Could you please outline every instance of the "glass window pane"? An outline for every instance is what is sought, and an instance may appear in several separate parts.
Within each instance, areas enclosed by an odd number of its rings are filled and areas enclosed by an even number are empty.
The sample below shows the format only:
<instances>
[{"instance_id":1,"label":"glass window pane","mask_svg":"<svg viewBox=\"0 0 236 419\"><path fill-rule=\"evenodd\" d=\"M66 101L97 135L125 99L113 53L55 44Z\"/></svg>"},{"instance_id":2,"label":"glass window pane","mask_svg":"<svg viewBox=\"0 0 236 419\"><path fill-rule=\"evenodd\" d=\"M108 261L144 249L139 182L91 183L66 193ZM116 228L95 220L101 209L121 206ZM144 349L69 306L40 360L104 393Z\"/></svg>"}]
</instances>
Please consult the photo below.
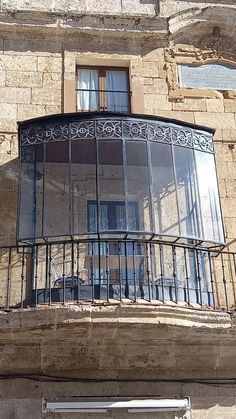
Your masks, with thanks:
<instances>
[{"instance_id":1,"label":"glass window pane","mask_svg":"<svg viewBox=\"0 0 236 419\"><path fill-rule=\"evenodd\" d=\"M197 190L196 173L193 150L181 147L174 147L174 154L177 183L177 188L179 208L179 214L181 235L200 238L202 237L201 221Z\"/></svg>"},{"instance_id":2,"label":"glass window pane","mask_svg":"<svg viewBox=\"0 0 236 419\"><path fill-rule=\"evenodd\" d=\"M87 111L94 111L99 110L99 79L98 70L90 69L78 69L78 81L77 106L78 110Z\"/></svg>"},{"instance_id":3,"label":"glass window pane","mask_svg":"<svg viewBox=\"0 0 236 419\"><path fill-rule=\"evenodd\" d=\"M104 141L100 140L98 145L99 149L99 193L100 207L99 218L100 222L99 227L101 231L110 230L115 230L119 229L117 222L116 206L114 205L109 210L109 221L108 219L106 203L117 202L125 203L123 161L122 142L118 140L112 140ZM123 224L123 220L119 222Z\"/></svg>"},{"instance_id":4,"label":"glass window pane","mask_svg":"<svg viewBox=\"0 0 236 419\"><path fill-rule=\"evenodd\" d=\"M215 166L214 155L206 153L199 151L195 151L197 172L201 208L203 223L204 235L204 239L213 241L218 242L224 242L224 237L219 198Z\"/></svg>"},{"instance_id":5,"label":"glass window pane","mask_svg":"<svg viewBox=\"0 0 236 419\"><path fill-rule=\"evenodd\" d=\"M96 145L95 140L88 139L86 140L76 140L71 142L71 173L72 195L73 210L72 219L73 219L72 224L74 234L83 234L87 232L91 232L95 233L97 230L97 216L96 193ZM87 215L88 208L87 201L93 201L94 203L90 208L91 213Z\"/></svg>"},{"instance_id":6,"label":"glass window pane","mask_svg":"<svg viewBox=\"0 0 236 419\"><path fill-rule=\"evenodd\" d=\"M35 190L34 186L35 180L35 154L34 147L28 147L22 147L21 152L21 166L20 189L20 199L19 218L19 222L18 224L19 228L18 233L20 239L30 238L34 238L34 223L35 217L34 210Z\"/></svg>"},{"instance_id":7,"label":"glass window pane","mask_svg":"<svg viewBox=\"0 0 236 419\"><path fill-rule=\"evenodd\" d=\"M126 141L126 166L127 189L128 197L127 195L128 205L128 230L132 231L136 230L151 232L151 207L150 196L149 173L147 154L147 144L144 142ZM138 219L136 214L138 208ZM137 203L136 207L133 203Z\"/></svg>"},{"instance_id":8,"label":"glass window pane","mask_svg":"<svg viewBox=\"0 0 236 419\"><path fill-rule=\"evenodd\" d=\"M177 197L174 174L172 156L172 150L170 145L155 143L150 143L151 160L152 168L152 177L154 205L154 214L156 233L175 235L179 235L179 227L177 205Z\"/></svg>"},{"instance_id":9,"label":"glass window pane","mask_svg":"<svg viewBox=\"0 0 236 419\"><path fill-rule=\"evenodd\" d=\"M123 70L106 70L106 79L107 101L107 110L114 112L128 112L129 110L128 80L127 72Z\"/></svg>"},{"instance_id":10,"label":"glass window pane","mask_svg":"<svg viewBox=\"0 0 236 419\"><path fill-rule=\"evenodd\" d=\"M43 233L43 198L44 178L43 174L44 172L44 168L43 170L44 164L43 165L44 157L44 145L42 144L38 144L34 146L35 150L36 170L35 179L36 177L35 186L36 191L35 196L35 209L36 215L35 219L36 223L35 228L35 236L38 237L42 237Z\"/></svg>"},{"instance_id":11,"label":"glass window pane","mask_svg":"<svg viewBox=\"0 0 236 419\"><path fill-rule=\"evenodd\" d=\"M45 147L46 156L44 168L44 211L43 228L45 236L55 236L66 235L70 232L69 217L70 198L69 189L69 146L68 142L64 142L60 143L48 143Z\"/></svg>"}]
</instances>

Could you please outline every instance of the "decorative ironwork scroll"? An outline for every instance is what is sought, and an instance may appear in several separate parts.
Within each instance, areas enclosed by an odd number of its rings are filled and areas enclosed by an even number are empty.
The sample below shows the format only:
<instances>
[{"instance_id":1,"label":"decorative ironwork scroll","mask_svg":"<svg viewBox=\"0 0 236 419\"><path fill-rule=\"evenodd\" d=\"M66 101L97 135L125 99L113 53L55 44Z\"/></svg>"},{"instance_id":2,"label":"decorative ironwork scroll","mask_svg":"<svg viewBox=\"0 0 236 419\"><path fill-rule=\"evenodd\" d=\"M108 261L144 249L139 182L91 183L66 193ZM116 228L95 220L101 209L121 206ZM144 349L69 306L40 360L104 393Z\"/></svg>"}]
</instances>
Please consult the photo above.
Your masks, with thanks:
<instances>
[{"instance_id":1,"label":"decorative ironwork scroll","mask_svg":"<svg viewBox=\"0 0 236 419\"><path fill-rule=\"evenodd\" d=\"M76 120L70 122L54 124L50 123L21 127L21 137L20 141L22 146L43 143L84 139L111 140L115 139L132 140L151 141L176 145L201 150L206 152L213 153L213 135L209 132L189 127L172 122L158 121L133 118L115 117L106 118L104 117L97 117L92 119Z\"/></svg>"}]
</instances>

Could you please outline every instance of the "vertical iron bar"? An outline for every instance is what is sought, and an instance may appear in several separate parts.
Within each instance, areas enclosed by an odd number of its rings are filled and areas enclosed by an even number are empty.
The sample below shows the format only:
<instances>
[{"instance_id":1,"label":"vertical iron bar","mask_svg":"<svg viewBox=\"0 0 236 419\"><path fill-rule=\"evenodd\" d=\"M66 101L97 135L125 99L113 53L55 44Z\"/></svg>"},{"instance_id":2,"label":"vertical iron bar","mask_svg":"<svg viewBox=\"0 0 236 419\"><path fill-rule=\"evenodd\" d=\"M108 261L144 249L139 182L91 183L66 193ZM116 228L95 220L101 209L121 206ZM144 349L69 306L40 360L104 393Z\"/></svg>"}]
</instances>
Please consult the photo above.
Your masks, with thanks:
<instances>
[{"instance_id":1,"label":"vertical iron bar","mask_svg":"<svg viewBox=\"0 0 236 419\"><path fill-rule=\"evenodd\" d=\"M106 256L105 255L106 261L106 276L107 288L106 292L107 296L107 302L109 302L109 287L110 283L109 272L109 246L108 242L105 242Z\"/></svg>"},{"instance_id":2,"label":"vertical iron bar","mask_svg":"<svg viewBox=\"0 0 236 419\"><path fill-rule=\"evenodd\" d=\"M147 242L145 243L146 257L146 265L147 275L148 291L148 301L151 302L151 294L150 279L150 275L149 258L149 247Z\"/></svg>"},{"instance_id":3,"label":"vertical iron bar","mask_svg":"<svg viewBox=\"0 0 236 419\"><path fill-rule=\"evenodd\" d=\"M136 282L136 271L135 254L135 243L133 240L132 245L132 251L133 267L133 272L134 288L134 299L135 303L137 301L137 297Z\"/></svg>"},{"instance_id":4,"label":"vertical iron bar","mask_svg":"<svg viewBox=\"0 0 236 419\"><path fill-rule=\"evenodd\" d=\"M74 243L72 240L71 245L71 281L72 285L71 289L71 299L73 299L72 297L73 297L72 293L74 292L76 280L74 270L75 259L74 248Z\"/></svg>"},{"instance_id":5,"label":"vertical iron bar","mask_svg":"<svg viewBox=\"0 0 236 419\"><path fill-rule=\"evenodd\" d=\"M96 121L94 121L95 127L94 125L95 131L95 137L96 155L96 202L97 224L97 237L99 240L100 230L100 218L99 220L100 214L100 188L99 169L99 147L97 135L97 125Z\"/></svg>"},{"instance_id":6,"label":"vertical iron bar","mask_svg":"<svg viewBox=\"0 0 236 419\"><path fill-rule=\"evenodd\" d=\"M122 276L121 259L121 244L122 243L118 242L118 267L119 271L118 276L119 274L119 279L120 295L120 301L122 301Z\"/></svg>"},{"instance_id":7,"label":"vertical iron bar","mask_svg":"<svg viewBox=\"0 0 236 419\"><path fill-rule=\"evenodd\" d=\"M160 277L161 281L162 295L162 302L164 303L165 300L164 295L164 273L163 256L163 245L161 244L159 244L159 249L160 265Z\"/></svg>"},{"instance_id":8,"label":"vertical iron bar","mask_svg":"<svg viewBox=\"0 0 236 419\"><path fill-rule=\"evenodd\" d=\"M66 292L65 275L65 269L66 253L66 245L67 244L63 243L63 256L62 254L63 260L62 272L63 284L63 305L65 305L66 298L65 297Z\"/></svg>"},{"instance_id":9,"label":"vertical iron bar","mask_svg":"<svg viewBox=\"0 0 236 419\"><path fill-rule=\"evenodd\" d=\"M46 244L46 253L45 258L46 266L46 270L45 275L46 273L45 284L46 291L48 288L48 244Z\"/></svg>"},{"instance_id":10,"label":"vertical iron bar","mask_svg":"<svg viewBox=\"0 0 236 419\"><path fill-rule=\"evenodd\" d=\"M74 285L74 279L75 281L74 275L75 277L74 272L74 258L75 260L74 253L74 243L72 240L71 245L71 272L72 282Z\"/></svg>"},{"instance_id":11,"label":"vertical iron bar","mask_svg":"<svg viewBox=\"0 0 236 419\"><path fill-rule=\"evenodd\" d=\"M215 299L214 290L214 284L212 268L211 259L211 255L209 251L208 252L208 259L210 275L211 291L212 291L213 305L214 309L216 309Z\"/></svg>"},{"instance_id":12,"label":"vertical iron bar","mask_svg":"<svg viewBox=\"0 0 236 419\"><path fill-rule=\"evenodd\" d=\"M92 293L92 303L94 303L94 268L93 264L94 260L93 262L94 254L94 242L89 243L91 244L91 250L90 265L91 277Z\"/></svg>"},{"instance_id":13,"label":"vertical iron bar","mask_svg":"<svg viewBox=\"0 0 236 419\"><path fill-rule=\"evenodd\" d=\"M74 232L74 210L73 201L72 182L72 177L71 170L72 172L71 161L71 141L70 136L68 140L69 154L69 230L70 236L73 236Z\"/></svg>"},{"instance_id":14,"label":"vertical iron bar","mask_svg":"<svg viewBox=\"0 0 236 419\"><path fill-rule=\"evenodd\" d=\"M125 285L125 298L129 298L129 287L128 272L128 268L127 251L127 241L124 242L125 248L125 268L126 272Z\"/></svg>"},{"instance_id":15,"label":"vertical iron bar","mask_svg":"<svg viewBox=\"0 0 236 419\"><path fill-rule=\"evenodd\" d=\"M7 307L5 308L9 309L10 305L10 298L11 282L11 271L12 265L11 267L12 257L12 248L9 248L8 255L8 266L7 283Z\"/></svg>"},{"instance_id":16,"label":"vertical iron bar","mask_svg":"<svg viewBox=\"0 0 236 419\"><path fill-rule=\"evenodd\" d=\"M35 295L35 304L37 307L38 301L38 245L36 245L35 248L35 254L34 252L33 256L35 260L34 279ZM34 264L34 261L33 262Z\"/></svg>"},{"instance_id":17,"label":"vertical iron bar","mask_svg":"<svg viewBox=\"0 0 236 419\"><path fill-rule=\"evenodd\" d=\"M226 307L227 311L229 310L228 299L227 291L227 287L225 273L225 267L224 262L223 255L221 252L221 260L222 270L223 278L223 282L225 297Z\"/></svg>"},{"instance_id":18,"label":"vertical iron bar","mask_svg":"<svg viewBox=\"0 0 236 419\"><path fill-rule=\"evenodd\" d=\"M25 258L25 248L23 247L22 257L21 270L21 308L23 308L23 299L24 283L24 274Z\"/></svg>"},{"instance_id":19,"label":"vertical iron bar","mask_svg":"<svg viewBox=\"0 0 236 419\"><path fill-rule=\"evenodd\" d=\"M188 264L186 250L186 248L184 248L184 255L185 271L186 277L187 293L187 303L190 304L190 298L189 285L189 281Z\"/></svg>"},{"instance_id":20,"label":"vertical iron bar","mask_svg":"<svg viewBox=\"0 0 236 419\"><path fill-rule=\"evenodd\" d=\"M42 237L44 237L44 220L45 210L44 212L45 206L45 172L46 154L46 144L44 141L43 146L43 183L42 200Z\"/></svg>"},{"instance_id":21,"label":"vertical iron bar","mask_svg":"<svg viewBox=\"0 0 236 419\"><path fill-rule=\"evenodd\" d=\"M201 268L199 258L199 253L197 249L195 255L196 253L197 267L197 280L198 288L200 299L200 304L202 307L202 297L201 280L201 275L200 270Z\"/></svg>"},{"instance_id":22,"label":"vertical iron bar","mask_svg":"<svg viewBox=\"0 0 236 419\"><path fill-rule=\"evenodd\" d=\"M52 246L50 243L49 247L48 258L49 264L48 271L49 287L49 305L51 305L52 299L51 284L52 286L51 281L51 263L52 259L51 252L51 246Z\"/></svg>"},{"instance_id":23,"label":"vertical iron bar","mask_svg":"<svg viewBox=\"0 0 236 419\"><path fill-rule=\"evenodd\" d=\"M79 262L80 254L79 244L78 241L76 246L77 248L77 304L79 304L80 300L80 268L79 270L80 266L80 260Z\"/></svg>"},{"instance_id":24,"label":"vertical iron bar","mask_svg":"<svg viewBox=\"0 0 236 419\"><path fill-rule=\"evenodd\" d=\"M172 251L172 260L173 274L173 278L175 290L175 299L176 305L178 302L178 293L177 280L177 276L176 259L176 248L173 244L171 247Z\"/></svg>"}]
</instances>

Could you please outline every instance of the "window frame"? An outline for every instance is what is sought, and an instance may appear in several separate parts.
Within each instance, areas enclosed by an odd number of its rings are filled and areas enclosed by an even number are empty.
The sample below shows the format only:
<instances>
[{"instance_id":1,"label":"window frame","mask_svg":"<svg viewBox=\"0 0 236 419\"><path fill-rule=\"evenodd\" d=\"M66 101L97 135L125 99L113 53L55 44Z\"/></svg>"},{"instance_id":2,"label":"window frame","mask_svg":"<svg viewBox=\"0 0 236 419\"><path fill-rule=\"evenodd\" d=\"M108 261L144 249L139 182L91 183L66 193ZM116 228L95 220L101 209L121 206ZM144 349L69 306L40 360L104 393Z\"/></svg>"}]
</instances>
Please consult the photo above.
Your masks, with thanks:
<instances>
[{"instance_id":1,"label":"window frame","mask_svg":"<svg viewBox=\"0 0 236 419\"><path fill-rule=\"evenodd\" d=\"M129 69L128 67L112 66L103 66L83 65L76 65L76 112L92 112L88 109L78 109L78 102L77 97L79 89L78 88L78 70L82 69L86 70L96 70L98 71L99 103L99 107L98 111L100 112L107 111L106 100L106 71L109 70L121 71L125 71L127 80L128 89L126 93L128 94L128 109L127 113L131 113L131 93L130 86Z\"/></svg>"}]
</instances>

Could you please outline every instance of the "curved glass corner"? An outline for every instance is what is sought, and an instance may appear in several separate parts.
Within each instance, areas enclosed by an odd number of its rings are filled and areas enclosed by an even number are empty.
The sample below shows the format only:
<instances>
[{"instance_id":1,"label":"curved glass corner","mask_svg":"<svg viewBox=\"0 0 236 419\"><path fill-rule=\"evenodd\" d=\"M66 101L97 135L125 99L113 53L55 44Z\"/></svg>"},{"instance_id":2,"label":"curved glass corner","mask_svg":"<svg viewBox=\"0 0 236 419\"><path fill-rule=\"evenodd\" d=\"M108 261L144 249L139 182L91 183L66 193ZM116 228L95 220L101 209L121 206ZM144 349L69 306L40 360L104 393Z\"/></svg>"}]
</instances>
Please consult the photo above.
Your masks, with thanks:
<instances>
[{"instance_id":1,"label":"curved glass corner","mask_svg":"<svg viewBox=\"0 0 236 419\"><path fill-rule=\"evenodd\" d=\"M20 126L20 157L21 161L18 227L18 240L31 242L43 240L109 238L144 240L154 238L187 239L224 244L224 234L214 158L212 133L201 129L187 126L171 121L160 121L146 117L90 114L75 114L27 121Z\"/></svg>"}]
</instances>

